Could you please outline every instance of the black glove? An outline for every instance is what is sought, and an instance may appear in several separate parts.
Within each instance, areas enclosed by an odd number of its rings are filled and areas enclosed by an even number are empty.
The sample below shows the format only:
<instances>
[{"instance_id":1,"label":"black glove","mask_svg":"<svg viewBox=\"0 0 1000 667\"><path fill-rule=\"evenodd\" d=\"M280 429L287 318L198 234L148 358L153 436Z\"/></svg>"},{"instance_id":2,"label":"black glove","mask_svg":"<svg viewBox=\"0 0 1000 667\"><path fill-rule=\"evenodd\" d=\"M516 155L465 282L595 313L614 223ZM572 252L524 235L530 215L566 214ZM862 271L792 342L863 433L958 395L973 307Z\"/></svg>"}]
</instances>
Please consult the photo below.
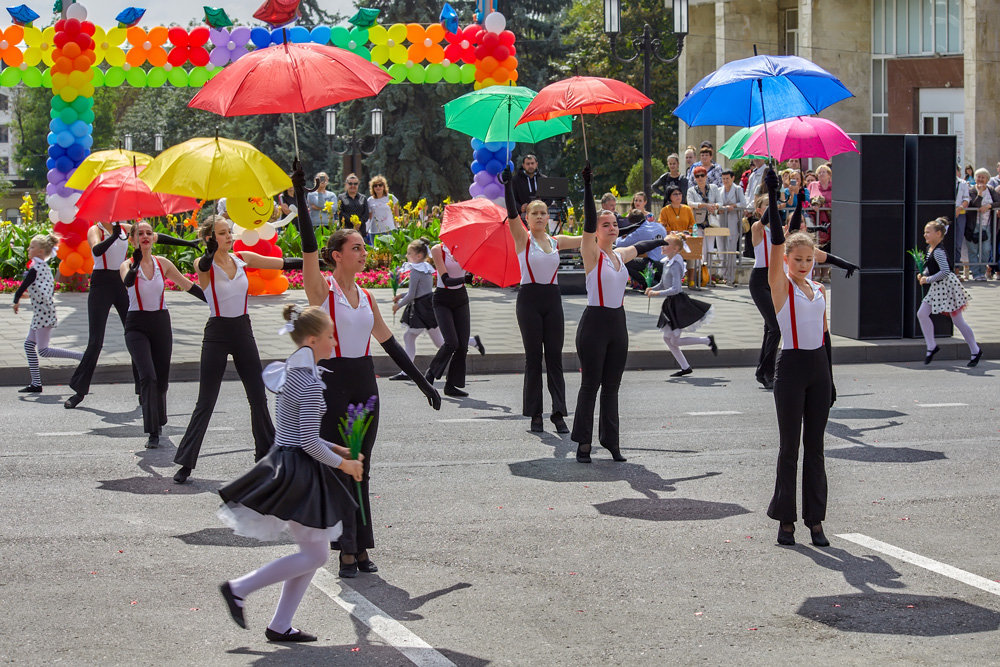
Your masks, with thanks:
<instances>
[{"instance_id":1,"label":"black glove","mask_svg":"<svg viewBox=\"0 0 1000 667\"><path fill-rule=\"evenodd\" d=\"M142 250L138 247L134 249L131 259L132 259L132 264L123 279L123 282L126 287L132 287L136 281L142 258Z\"/></svg>"},{"instance_id":2,"label":"black glove","mask_svg":"<svg viewBox=\"0 0 1000 667\"><path fill-rule=\"evenodd\" d=\"M311 223L311 217L306 197L305 178L300 162L296 159L293 164L293 170L291 177L294 189L297 209L297 217L295 223L301 238L301 249L304 254L318 252L318 245L313 227Z\"/></svg>"},{"instance_id":3,"label":"black glove","mask_svg":"<svg viewBox=\"0 0 1000 667\"><path fill-rule=\"evenodd\" d=\"M789 231L792 232L800 230L802 226L802 212L804 196L800 192L796 199L796 205L789 224Z\"/></svg>"},{"instance_id":4,"label":"black glove","mask_svg":"<svg viewBox=\"0 0 1000 667\"><path fill-rule=\"evenodd\" d=\"M303 266L303 258L284 258L283 261L282 270L302 270Z\"/></svg>"},{"instance_id":5,"label":"black glove","mask_svg":"<svg viewBox=\"0 0 1000 667\"><path fill-rule=\"evenodd\" d=\"M503 170L499 176L500 182L505 185L512 182L513 175L508 165Z\"/></svg>"},{"instance_id":6,"label":"black glove","mask_svg":"<svg viewBox=\"0 0 1000 667\"><path fill-rule=\"evenodd\" d=\"M201 287L197 284L193 284L188 291L188 293L197 298L207 303L207 299Z\"/></svg>"},{"instance_id":7,"label":"black glove","mask_svg":"<svg viewBox=\"0 0 1000 667\"><path fill-rule=\"evenodd\" d=\"M197 265L198 271L205 272L209 271L214 260L214 255L218 248L218 243L215 234L213 233L206 238L205 254L198 260Z\"/></svg>"},{"instance_id":8,"label":"black glove","mask_svg":"<svg viewBox=\"0 0 1000 667\"><path fill-rule=\"evenodd\" d=\"M461 286L465 284L465 276L459 277L451 277L447 272L440 275L443 284L447 287L454 287Z\"/></svg>"},{"instance_id":9,"label":"black glove","mask_svg":"<svg viewBox=\"0 0 1000 667\"><path fill-rule=\"evenodd\" d=\"M769 166L764 173L764 182L768 189L768 226L770 231L771 241L772 245L783 245L785 238L778 207L778 189L780 181L774 170Z\"/></svg>"},{"instance_id":10,"label":"black glove","mask_svg":"<svg viewBox=\"0 0 1000 667\"><path fill-rule=\"evenodd\" d=\"M519 210L514 195L512 181L509 176L509 170L504 170L503 174L507 174L508 176L506 180L504 180L504 196L507 212L508 219L514 219L519 217Z\"/></svg>"},{"instance_id":11,"label":"black glove","mask_svg":"<svg viewBox=\"0 0 1000 667\"><path fill-rule=\"evenodd\" d=\"M846 271L846 277L851 278L856 270L860 270L859 266L829 253L827 253L826 263L833 265Z\"/></svg>"},{"instance_id":12,"label":"black glove","mask_svg":"<svg viewBox=\"0 0 1000 667\"><path fill-rule=\"evenodd\" d=\"M831 338L829 332L825 330L824 335L824 345L826 352L831 379L831 408L836 401L837 394L835 385L833 381L832 364L832 347Z\"/></svg>"},{"instance_id":13,"label":"black glove","mask_svg":"<svg viewBox=\"0 0 1000 667\"><path fill-rule=\"evenodd\" d=\"M588 160L581 172L581 176L584 184L584 227L583 231L586 233L595 233L597 228L597 213L592 190L592 172L590 164Z\"/></svg>"},{"instance_id":14,"label":"black glove","mask_svg":"<svg viewBox=\"0 0 1000 667\"><path fill-rule=\"evenodd\" d=\"M118 240L121 232L121 227L119 222L114 222L112 226L112 233L104 240L93 246L92 251L95 256L101 256Z\"/></svg>"},{"instance_id":15,"label":"black glove","mask_svg":"<svg viewBox=\"0 0 1000 667\"><path fill-rule=\"evenodd\" d=\"M197 247L201 243L197 238L193 240L188 240L162 233L156 233L156 244L181 247Z\"/></svg>"},{"instance_id":16,"label":"black glove","mask_svg":"<svg viewBox=\"0 0 1000 667\"><path fill-rule=\"evenodd\" d=\"M665 238L656 239L640 241L631 246L636 249L638 255L643 255L657 248L667 244L667 241Z\"/></svg>"},{"instance_id":17,"label":"black glove","mask_svg":"<svg viewBox=\"0 0 1000 667\"><path fill-rule=\"evenodd\" d=\"M427 398L430 406L437 411L441 409L441 399L440 395L430 382L420 372L394 337L391 337L385 341L380 343L382 347L388 355L407 376L411 380L416 383L418 387Z\"/></svg>"},{"instance_id":18,"label":"black glove","mask_svg":"<svg viewBox=\"0 0 1000 667\"><path fill-rule=\"evenodd\" d=\"M631 233L638 229L641 225L641 223L637 223L619 228L618 234L619 238L626 236Z\"/></svg>"}]
</instances>

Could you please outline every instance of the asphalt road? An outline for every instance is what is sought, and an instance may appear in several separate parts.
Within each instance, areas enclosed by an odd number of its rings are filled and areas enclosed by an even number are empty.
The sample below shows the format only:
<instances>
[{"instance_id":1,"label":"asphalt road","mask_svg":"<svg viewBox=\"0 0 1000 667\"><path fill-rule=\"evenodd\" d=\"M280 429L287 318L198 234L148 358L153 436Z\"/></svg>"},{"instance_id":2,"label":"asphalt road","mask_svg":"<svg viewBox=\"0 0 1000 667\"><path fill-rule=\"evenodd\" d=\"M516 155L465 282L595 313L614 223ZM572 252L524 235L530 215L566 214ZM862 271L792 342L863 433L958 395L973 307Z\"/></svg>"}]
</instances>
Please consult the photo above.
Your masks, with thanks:
<instances>
[{"instance_id":1,"label":"asphalt road","mask_svg":"<svg viewBox=\"0 0 1000 667\"><path fill-rule=\"evenodd\" d=\"M599 448L591 466L577 464L569 437L530 434L519 410L520 376L478 376L469 381L470 400L450 400L435 414L411 384L380 380L383 408L372 481L379 575L362 575L341 590L333 562L305 595L295 625L321 636L316 645L269 645L262 636L279 591L269 588L248 599L249 631L236 628L226 613L216 585L294 549L236 538L215 519L216 489L251 465L248 408L239 383L226 383L199 465L189 485L173 485L171 459L196 398L196 384L174 384L170 393L169 446L145 451L140 415L129 385L102 385L75 411L63 410L64 386L29 399L5 387L0 444L0 556L4 565L0 579L0 661L34 664L260 664L413 665L395 646L403 645L420 664L486 665L667 664L782 664L807 661L829 664L995 664L1000 643L1000 563L997 557L998 473L997 363L987 362L971 374L954 361L928 368L912 364L837 367L840 399L831 416L827 441L830 504L826 526L832 548L775 546L776 525L764 513L773 485L777 433L772 398L752 381L752 369L710 369L678 381L659 371L626 373L622 394L623 452L630 460L617 465ZM859 535L959 570L894 556ZM568 392L574 398L580 376L570 374Z\"/></svg>"}]
</instances>

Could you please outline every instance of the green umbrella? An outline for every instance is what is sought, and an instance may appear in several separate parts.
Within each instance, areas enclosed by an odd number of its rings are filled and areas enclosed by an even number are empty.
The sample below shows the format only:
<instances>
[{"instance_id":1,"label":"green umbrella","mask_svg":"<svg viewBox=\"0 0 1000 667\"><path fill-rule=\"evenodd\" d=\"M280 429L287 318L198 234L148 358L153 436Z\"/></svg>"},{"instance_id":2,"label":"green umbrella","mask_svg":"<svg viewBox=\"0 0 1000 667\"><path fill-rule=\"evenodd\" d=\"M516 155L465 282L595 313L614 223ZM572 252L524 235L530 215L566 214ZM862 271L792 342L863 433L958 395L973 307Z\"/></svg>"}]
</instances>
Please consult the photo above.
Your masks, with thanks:
<instances>
[{"instance_id":1,"label":"green umbrella","mask_svg":"<svg viewBox=\"0 0 1000 667\"><path fill-rule=\"evenodd\" d=\"M553 136L571 131L571 117L567 116L545 121L537 121L516 125L524 110L538 93L528 88L516 86L494 85L462 95L444 105L446 126L486 142L511 142L534 143Z\"/></svg>"},{"instance_id":2,"label":"green umbrella","mask_svg":"<svg viewBox=\"0 0 1000 667\"><path fill-rule=\"evenodd\" d=\"M752 127L740 129L733 135L719 148L719 152L728 158L734 160L746 157L753 158L766 158L766 156L748 155L744 155L742 148L751 135L761 126L759 125Z\"/></svg>"}]
</instances>

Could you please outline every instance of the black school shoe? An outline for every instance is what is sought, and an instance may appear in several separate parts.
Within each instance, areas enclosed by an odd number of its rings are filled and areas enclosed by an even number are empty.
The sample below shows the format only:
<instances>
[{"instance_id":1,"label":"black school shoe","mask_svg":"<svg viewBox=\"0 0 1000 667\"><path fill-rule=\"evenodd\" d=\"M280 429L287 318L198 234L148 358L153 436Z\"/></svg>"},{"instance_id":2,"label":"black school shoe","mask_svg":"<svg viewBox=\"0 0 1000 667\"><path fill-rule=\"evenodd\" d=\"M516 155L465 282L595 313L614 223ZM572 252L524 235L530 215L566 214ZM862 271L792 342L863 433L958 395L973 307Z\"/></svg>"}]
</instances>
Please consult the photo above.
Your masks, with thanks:
<instances>
[{"instance_id":1,"label":"black school shoe","mask_svg":"<svg viewBox=\"0 0 1000 667\"><path fill-rule=\"evenodd\" d=\"M238 601L242 603L243 599L236 596L233 592L230 583L227 581L220 585L220 591L227 604L229 612L234 622L242 628L246 629L246 625L243 611L243 607L236 603Z\"/></svg>"},{"instance_id":2,"label":"black school shoe","mask_svg":"<svg viewBox=\"0 0 1000 667\"><path fill-rule=\"evenodd\" d=\"M672 377L682 377L693 373L693 368L689 366L688 368L679 370L675 372L670 375Z\"/></svg>"},{"instance_id":3,"label":"black school shoe","mask_svg":"<svg viewBox=\"0 0 1000 667\"><path fill-rule=\"evenodd\" d=\"M40 393L44 390L41 385L35 385L31 384L18 390L18 393Z\"/></svg>"},{"instance_id":4,"label":"black school shoe","mask_svg":"<svg viewBox=\"0 0 1000 667\"><path fill-rule=\"evenodd\" d=\"M978 364L983 354L981 346L979 352L973 356L967 364L967 367L976 367ZM40 387L38 391L41 391Z\"/></svg>"},{"instance_id":5,"label":"black school shoe","mask_svg":"<svg viewBox=\"0 0 1000 667\"><path fill-rule=\"evenodd\" d=\"M562 415L557 413L558 414L553 414L550 418L550 420L556 428L556 432L560 434L567 434L571 432L567 425Z\"/></svg>"},{"instance_id":6,"label":"black school shoe","mask_svg":"<svg viewBox=\"0 0 1000 667\"><path fill-rule=\"evenodd\" d=\"M72 409L76 407L80 403L84 400L84 395L77 393L67 399L64 403L64 408L68 409Z\"/></svg>"},{"instance_id":7,"label":"black school shoe","mask_svg":"<svg viewBox=\"0 0 1000 667\"><path fill-rule=\"evenodd\" d=\"M478 350L481 355L485 355L485 348L481 340L479 335L475 335L474 338L475 342L475 346Z\"/></svg>"},{"instance_id":8,"label":"black school shoe","mask_svg":"<svg viewBox=\"0 0 1000 667\"><path fill-rule=\"evenodd\" d=\"M530 427L530 432L544 432L543 421L541 416L535 416L531 418Z\"/></svg>"},{"instance_id":9,"label":"black school shoe","mask_svg":"<svg viewBox=\"0 0 1000 667\"><path fill-rule=\"evenodd\" d=\"M468 392L466 392L458 388L451 385L446 384L444 388L443 392L446 396L453 397L461 398L469 396Z\"/></svg>"},{"instance_id":10,"label":"black school shoe","mask_svg":"<svg viewBox=\"0 0 1000 667\"><path fill-rule=\"evenodd\" d=\"M313 642L317 641L317 637L313 635L303 632L294 628L290 628L287 632L281 633L266 627L265 634L266 638L272 642L300 643L303 642Z\"/></svg>"}]
</instances>

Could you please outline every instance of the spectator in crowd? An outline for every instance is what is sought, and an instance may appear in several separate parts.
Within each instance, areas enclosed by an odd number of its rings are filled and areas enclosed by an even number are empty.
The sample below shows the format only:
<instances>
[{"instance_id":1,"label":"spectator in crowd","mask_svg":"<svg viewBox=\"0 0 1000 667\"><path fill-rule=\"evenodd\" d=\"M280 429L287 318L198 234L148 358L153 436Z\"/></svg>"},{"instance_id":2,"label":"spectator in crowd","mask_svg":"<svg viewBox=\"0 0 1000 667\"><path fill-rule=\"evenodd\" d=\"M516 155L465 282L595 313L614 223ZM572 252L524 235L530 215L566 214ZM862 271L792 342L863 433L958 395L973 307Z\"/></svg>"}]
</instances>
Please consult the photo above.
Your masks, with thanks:
<instances>
[{"instance_id":1,"label":"spectator in crowd","mask_svg":"<svg viewBox=\"0 0 1000 667\"><path fill-rule=\"evenodd\" d=\"M989 179L988 184L991 188L996 189L1000 186L1000 162L997 162L996 167L996 175Z\"/></svg>"},{"instance_id":2,"label":"spectator in crowd","mask_svg":"<svg viewBox=\"0 0 1000 667\"><path fill-rule=\"evenodd\" d=\"M745 206L745 199L743 191L739 184L735 183L733 171L727 169L722 171L723 186L715 189L713 202L719 215L719 226L729 231L729 237L706 237L706 244L712 244L720 252L736 251L740 232L740 222ZM737 255L722 255L722 268L721 277L728 285L736 285L736 271Z\"/></svg>"},{"instance_id":3,"label":"spectator in crowd","mask_svg":"<svg viewBox=\"0 0 1000 667\"><path fill-rule=\"evenodd\" d=\"M791 158L787 160L786 167L788 169L797 172L801 171L801 163L800 159L796 158Z\"/></svg>"},{"instance_id":4,"label":"spectator in crowd","mask_svg":"<svg viewBox=\"0 0 1000 667\"><path fill-rule=\"evenodd\" d=\"M649 208L645 194L642 190L633 194L629 218L631 221L631 213L637 210L643 211L645 219L653 222L654 218Z\"/></svg>"},{"instance_id":5,"label":"spectator in crowd","mask_svg":"<svg viewBox=\"0 0 1000 667\"><path fill-rule=\"evenodd\" d=\"M965 179L970 188L974 187L976 182L975 175L975 171L972 165L966 165L965 170Z\"/></svg>"},{"instance_id":6,"label":"spectator in crowd","mask_svg":"<svg viewBox=\"0 0 1000 667\"><path fill-rule=\"evenodd\" d=\"M965 239L966 219L966 210L969 206L970 198L970 187L962 176L962 169L960 164L956 164L955 205L955 231L954 235L955 251L954 265L956 269L955 273L961 277L968 275L968 266L964 265L964 271L960 271L959 267L962 263L962 246ZM970 212L970 216L975 214Z\"/></svg>"},{"instance_id":7,"label":"spectator in crowd","mask_svg":"<svg viewBox=\"0 0 1000 667\"><path fill-rule=\"evenodd\" d=\"M685 233L689 234L693 232L695 222L692 209L684 203L679 189L675 186L668 186L666 195L668 203L660 210L659 221L667 232Z\"/></svg>"},{"instance_id":8,"label":"spectator in crowd","mask_svg":"<svg viewBox=\"0 0 1000 667\"><path fill-rule=\"evenodd\" d=\"M395 219L399 214L398 200L389 192L386 178L382 175L377 175L370 180L370 195L367 200L369 214L367 243L372 244L374 236L391 233L396 227Z\"/></svg>"},{"instance_id":9,"label":"spectator in crowd","mask_svg":"<svg viewBox=\"0 0 1000 667\"><path fill-rule=\"evenodd\" d=\"M806 194L801 179L801 171L785 170L788 174L787 179L783 178L787 182L781 193L780 200L782 206L781 210L782 220L786 221L788 217L796 208L799 198L806 199ZM805 200L802 205L806 205Z\"/></svg>"},{"instance_id":10,"label":"spectator in crowd","mask_svg":"<svg viewBox=\"0 0 1000 667\"><path fill-rule=\"evenodd\" d=\"M342 228L351 229L358 225L357 229L362 236L367 238L367 224L370 216L366 197L359 193L360 180L356 174L350 173L345 180L345 191L336 196L337 217ZM357 223L352 220L353 216L357 217Z\"/></svg>"},{"instance_id":11,"label":"spectator in crowd","mask_svg":"<svg viewBox=\"0 0 1000 667\"><path fill-rule=\"evenodd\" d=\"M754 209L754 200L760 194L759 190L763 179L763 175L766 167L766 160L758 158L752 158L751 163L752 171L747 179L744 190L747 211Z\"/></svg>"},{"instance_id":12,"label":"spectator in crowd","mask_svg":"<svg viewBox=\"0 0 1000 667\"><path fill-rule=\"evenodd\" d=\"M284 192L279 194L277 198L277 204L279 211L279 217L283 218L288 215L293 211L297 210L294 192L294 187L290 187Z\"/></svg>"},{"instance_id":13,"label":"spectator in crowd","mask_svg":"<svg viewBox=\"0 0 1000 667\"><path fill-rule=\"evenodd\" d=\"M805 174L804 180L807 188L812 183L818 180L815 173L811 170L807 170Z\"/></svg>"},{"instance_id":14,"label":"spectator in crowd","mask_svg":"<svg viewBox=\"0 0 1000 667\"><path fill-rule=\"evenodd\" d=\"M627 226L627 220L617 212L617 198L610 192L606 192L601 199L601 209L613 212L616 218L619 229L621 229Z\"/></svg>"},{"instance_id":15,"label":"spectator in crowd","mask_svg":"<svg viewBox=\"0 0 1000 667\"><path fill-rule=\"evenodd\" d=\"M828 251L831 233L831 221L829 208L831 207L833 199L832 194L832 169L825 164L817 168L816 173L817 181L809 184L808 189L809 200L813 208L828 210L819 210L816 215L816 224L818 230L817 246L824 251Z\"/></svg>"},{"instance_id":16,"label":"spectator in crowd","mask_svg":"<svg viewBox=\"0 0 1000 667\"><path fill-rule=\"evenodd\" d=\"M688 205L693 211L696 225L703 228L709 225L709 216L715 214L715 206L712 202L715 198L716 186L707 182L707 169L702 165L696 165L693 171L694 185L689 188L687 199Z\"/></svg>"},{"instance_id":17,"label":"spectator in crowd","mask_svg":"<svg viewBox=\"0 0 1000 667\"><path fill-rule=\"evenodd\" d=\"M987 184L991 174L983 168L975 172L975 186L970 191L970 199L966 218L965 239L968 243L968 257L973 279L979 281L987 279L993 268L994 254L993 221L994 217L993 204L1000 201L996 191Z\"/></svg>"},{"instance_id":18,"label":"spectator in crowd","mask_svg":"<svg viewBox=\"0 0 1000 667\"><path fill-rule=\"evenodd\" d=\"M718 187L722 185L721 176L721 167L713 161L713 156L714 152L710 142L703 142L699 152L701 162L692 166L687 175L689 183L694 183L694 170L699 166L705 167L706 172L706 179L707 183Z\"/></svg>"},{"instance_id":19,"label":"spectator in crowd","mask_svg":"<svg viewBox=\"0 0 1000 667\"><path fill-rule=\"evenodd\" d=\"M679 157L675 152L667 157L667 165L668 171L663 174L653 183L651 187L653 194L657 194L663 197L663 206L667 205L666 191L668 187L672 185L677 187L682 193L684 200L686 204L686 196L689 185L686 176L680 173Z\"/></svg>"},{"instance_id":20,"label":"spectator in crowd","mask_svg":"<svg viewBox=\"0 0 1000 667\"><path fill-rule=\"evenodd\" d=\"M641 241L656 240L666 238L666 230L662 224L647 219L648 212L639 208L633 208L627 219L628 225L635 229L615 242L614 247L622 248L632 246ZM658 283L662 269L660 262L662 258L662 248L657 247L648 252L646 256L640 256L626 263L626 268L635 285L642 291ZM647 267L651 267L654 274L654 280L652 284L647 284L643 272Z\"/></svg>"},{"instance_id":21,"label":"spectator in crowd","mask_svg":"<svg viewBox=\"0 0 1000 667\"><path fill-rule=\"evenodd\" d=\"M315 175L316 183L316 190L307 194L307 203L310 210L313 226L331 226L335 218L335 214L332 210L328 212L326 205L328 202L336 204L337 200L337 196L332 192L328 190L329 178L325 172L320 172Z\"/></svg>"},{"instance_id":22,"label":"spectator in crowd","mask_svg":"<svg viewBox=\"0 0 1000 667\"><path fill-rule=\"evenodd\" d=\"M686 147L684 155L685 161L684 173L686 178L690 181L690 172L694 165L697 159L697 152L694 146L690 145Z\"/></svg>"},{"instance_id":23,"label":"spectator in crowd","mask_svg":"<svg viewBox=\"0 0 1000 667\"><path fill-rule=\"evenodd\" d=\"M527 204L537 198L538 180L545 176L538 169L538 162L536 156L532 154L527 154L522 159L521 165L513 176L513 186L515 202L524 216Z\"/></svg>"}]
</instances>

